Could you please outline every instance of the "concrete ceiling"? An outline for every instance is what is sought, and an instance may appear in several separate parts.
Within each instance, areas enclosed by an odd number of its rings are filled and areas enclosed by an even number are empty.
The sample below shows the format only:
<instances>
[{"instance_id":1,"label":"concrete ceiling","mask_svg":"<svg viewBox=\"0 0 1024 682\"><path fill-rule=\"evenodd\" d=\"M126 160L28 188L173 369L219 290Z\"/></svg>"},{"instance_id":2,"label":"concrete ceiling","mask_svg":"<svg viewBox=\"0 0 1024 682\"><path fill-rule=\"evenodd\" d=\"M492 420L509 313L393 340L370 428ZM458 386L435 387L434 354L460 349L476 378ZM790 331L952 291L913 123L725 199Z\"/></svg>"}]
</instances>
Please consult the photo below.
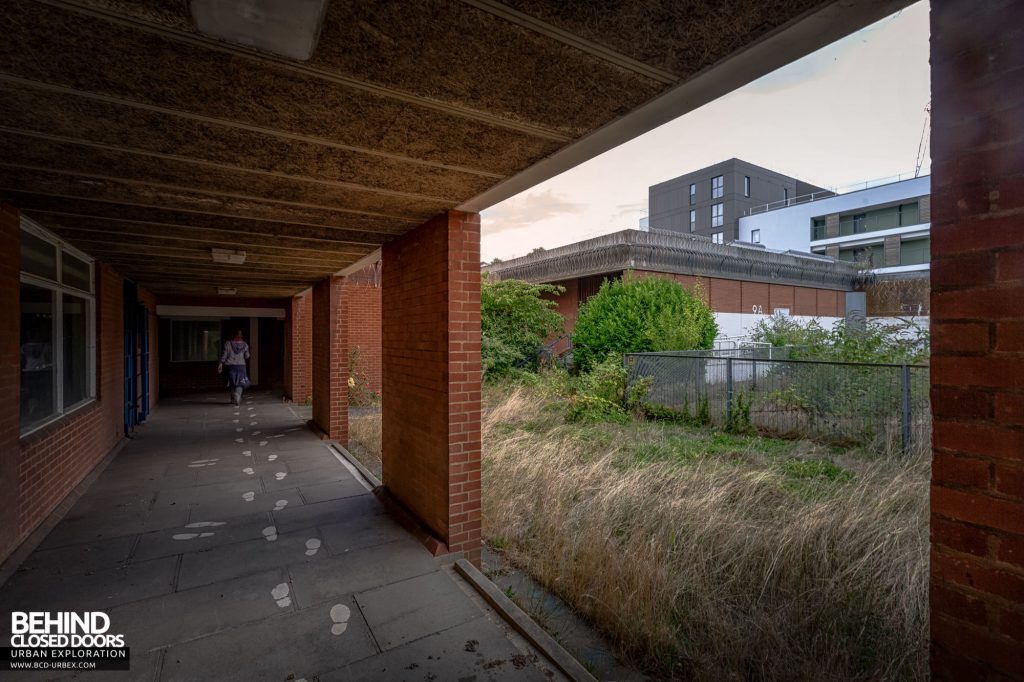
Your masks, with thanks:
<instances>
[{"instance_id":1,"label":"concrete ceiling","mask_svg":"<svg viewBox=\"0 0 1024 682\"><path fill-rule=\"evenodd\" d=\"M317 47L309 62L295 61L207 37L195 31L186 0L80 0L71 2L3 0L4 38L0 43L0 194L33 219L157 293L211 295L217 285L235 285L242 296L288 296L359 260L396 235L447 209L480 210L670 120L907 4L907 0L770 0L764 1L628 0L612 3L506 0L330 1ZM243 266L213 264L209 252L214 247L246 250L249 258Z\"/></svg>"}]
</instances>

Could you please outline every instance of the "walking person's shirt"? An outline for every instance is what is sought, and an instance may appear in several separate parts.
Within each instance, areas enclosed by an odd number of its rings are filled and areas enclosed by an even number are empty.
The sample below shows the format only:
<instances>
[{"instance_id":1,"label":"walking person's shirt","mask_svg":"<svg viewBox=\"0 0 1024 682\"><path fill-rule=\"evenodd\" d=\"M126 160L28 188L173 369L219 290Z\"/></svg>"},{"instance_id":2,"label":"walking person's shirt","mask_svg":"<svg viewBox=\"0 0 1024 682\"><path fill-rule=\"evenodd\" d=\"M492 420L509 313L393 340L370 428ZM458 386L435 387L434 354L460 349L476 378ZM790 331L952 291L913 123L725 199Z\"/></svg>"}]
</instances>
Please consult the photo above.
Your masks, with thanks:
<instances>
[{"instance_id":1,"label":"walking person's shirt","mask_svg":"<svg viewBox=\"0 0 1024 682\"><path fill-rule=\"evenodd\" d=\"M237 341L231 340L225 342L223 351L220 362L226 366L239 365L245 365L245 361L250 358L250 354L248 344L244 341Z\"/></svg>"}]
</instances>

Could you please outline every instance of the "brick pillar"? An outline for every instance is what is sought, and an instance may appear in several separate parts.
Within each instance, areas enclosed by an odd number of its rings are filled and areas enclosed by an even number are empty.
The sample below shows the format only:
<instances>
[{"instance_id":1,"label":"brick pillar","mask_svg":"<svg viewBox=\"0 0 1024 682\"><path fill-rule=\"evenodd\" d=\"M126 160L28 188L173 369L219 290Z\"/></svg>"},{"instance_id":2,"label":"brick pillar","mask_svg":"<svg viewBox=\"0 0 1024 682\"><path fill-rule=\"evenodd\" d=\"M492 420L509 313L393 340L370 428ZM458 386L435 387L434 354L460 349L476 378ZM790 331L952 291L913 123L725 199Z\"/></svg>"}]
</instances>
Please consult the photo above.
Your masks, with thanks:
<instances>
[{"instance_id":1,"label":"brick pillar","mask_svg":"<svg viewBox=\"0 0 1024 682\"><path fill-rule=\"evenodd\" d=\"M284 375L285 393L292 402L302 403L312 396L312 331L311 294L307 293L291 298L286 312L284 354Z\"/></svg>"},{"instance_id":2,"label":"brick pillar","mask_svg":"<svg viewBox=\"0 0 1024 682\"><path fill-rule=\"evenodd\" d=\"M453 552L462 552L472 562L480 563L480 326L479 215L453 212L440 215L384 246L382 288L383 430L383 474L385 487Z\"/></svg>"},{"instance_id":3,"label":"brick pillar","mask_svg":"<svg viewBox=\"0 0 1024 682\"><path fill-rule=\"evenodd\" d=\"M20 224L17 210L9 204L0 202L0 489L3 493L0 497L0 561L13 551L19 535L18 520L19 482L18 467L20 456L19 438L20 414Z\"/></svg>"},{"instance_id":4,"label":"brick pillar","mask_svg":"<svg viewBox=\"0 0 1024 682\"><path fill-rule=\"evenodd\" d=\"M312 289L312 375L313 421L329 438L345 444L348 439L348 397L347 342L344 301L342 294L344 278L333 277L319 281Z\"/></svg>"},{"instance_id":5,"label":"brick pillar","mask_svg":"<svg viewBox=\"0 0 1024 682\"><path fill-rule=\"evenodd\" d=\"M999 0L979 3L933 0L931 7L932 125L932 391L934 452L931 494L931 661L934 680L1024 680L1024 304L1024 144L1020 123L1024 118L1024 38L1019 1Z\"/></svg>"}]
</instances>

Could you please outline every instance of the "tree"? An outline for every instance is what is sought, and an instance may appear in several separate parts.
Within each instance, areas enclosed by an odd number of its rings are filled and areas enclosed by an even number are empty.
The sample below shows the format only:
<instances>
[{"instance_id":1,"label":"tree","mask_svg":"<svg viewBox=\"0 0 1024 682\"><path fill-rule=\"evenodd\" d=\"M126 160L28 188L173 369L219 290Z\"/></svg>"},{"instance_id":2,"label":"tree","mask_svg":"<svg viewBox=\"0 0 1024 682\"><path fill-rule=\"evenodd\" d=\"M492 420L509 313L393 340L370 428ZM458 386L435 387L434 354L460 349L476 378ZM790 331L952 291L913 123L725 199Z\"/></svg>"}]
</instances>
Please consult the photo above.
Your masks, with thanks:
<instances>
[{"instance_id":1,"label":"tree","mask_svg":"<svg viewBox=\"0 0 1024 682\"><path fill-rule=\"evenodd\" d=\"M481 299L482 355L483 368L486 378L493 378L506 374L515 367L526 366L531 367L535 364L537 352L545 339L564 330L564 319L555 309L555 301L543 298L544 293L558 295L564 291L563 287L547 284L536 284L514 279L492 281L485 275L482 280Z\"/></svg>"},{"instance_id":2,"label":"tree","mask_svg":"<svg viewBox=\"0 0 1024 682\"><path fill-rule=\"evenodd\" d=\"M622 280L604 281L599 291L580 308L573 336L574 359L580 370L587 370L611 353L645 352L669 350L708 349L712 347L718 331L713 312L704 301L698 287L690 292L675 281L662 278L636 278L628 274Z\"/></svg>"}]
</instances>

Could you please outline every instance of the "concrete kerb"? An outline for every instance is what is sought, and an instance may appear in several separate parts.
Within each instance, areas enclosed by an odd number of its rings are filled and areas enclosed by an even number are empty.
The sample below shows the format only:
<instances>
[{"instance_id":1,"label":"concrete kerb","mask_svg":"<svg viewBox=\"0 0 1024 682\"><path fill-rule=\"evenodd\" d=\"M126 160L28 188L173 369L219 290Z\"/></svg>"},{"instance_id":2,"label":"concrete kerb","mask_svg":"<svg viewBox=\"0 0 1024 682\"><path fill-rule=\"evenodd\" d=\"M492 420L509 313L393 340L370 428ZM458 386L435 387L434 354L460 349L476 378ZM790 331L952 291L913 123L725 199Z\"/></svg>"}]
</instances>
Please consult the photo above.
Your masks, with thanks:
<instances>
[{"instance_id":1,"label":"concrete kerb","mask_svg":"<svg viewBox=\"0 0 1024 682\"><path fill-rule=\"evenodd\" d=\"M521 635L533 646L542 653L568 678L577 682L596 682L596 678L575 658L562 647L532 619L524 612L478 569L465 559L460 559L455 562L455 570L476 589L488 604L493 608Z\"/></svg>"},{"instance_id":2,"label":"concrete kerb","mask_svg":"<svg viewBox=\"0 0 1024 682\"><path fill-rule=\"evenodd\" d=\"M375 489L382 486L382 482L371 472L339 442L334 440L327 440L326 443L330 448L343 457L353 467L358 470L359 474L369 482Z\"/></svg>"},{"instance_id":3,"label":"concrete kerb","mask_svg":"<svg viewBox=\"0 0 1024 682\"><path fill-rule=\"evenodd\" d=\"M122 438L65 497L46 518L8 557L0 566L0 588L17 572L21 565L46 538L53 529L66 515L107 467L117 456L130 439Z\"/></svg>"}]
</instances>

